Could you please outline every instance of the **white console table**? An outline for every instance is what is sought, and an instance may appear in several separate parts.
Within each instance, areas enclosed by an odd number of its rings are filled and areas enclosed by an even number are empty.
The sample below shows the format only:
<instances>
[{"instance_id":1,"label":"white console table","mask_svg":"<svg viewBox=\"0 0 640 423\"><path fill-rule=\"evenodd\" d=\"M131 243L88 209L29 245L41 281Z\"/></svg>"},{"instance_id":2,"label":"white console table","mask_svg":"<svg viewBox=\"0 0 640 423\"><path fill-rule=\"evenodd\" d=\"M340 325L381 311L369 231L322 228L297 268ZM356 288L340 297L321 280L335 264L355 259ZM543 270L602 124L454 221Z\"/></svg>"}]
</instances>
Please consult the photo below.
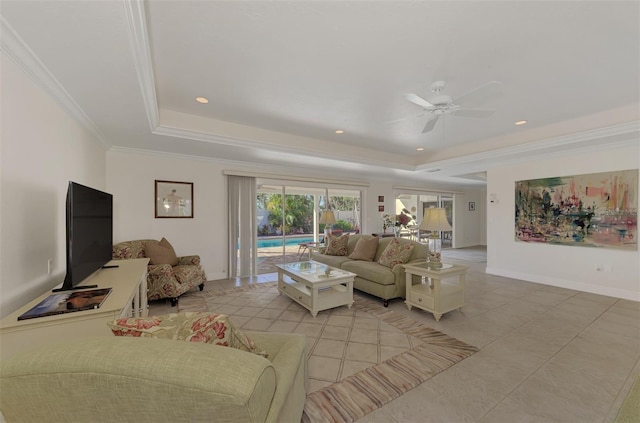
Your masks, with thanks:
<instances>
[{"instance_id":1,"label":"white console table","mask_svg":"<svg viewBox=\"0 0 640 423\"><path fill-rule=\"evenodd\" d=\"M107 265L118 265L118 268L101 269L82 283L96 285L100 288L112 288L111 292L100 308L18 321L18 317L49 296L51 292L47 292L4 318L0 322L0 359L4 360L19 352L52 343L97 336L113 336L106 323L117 318L146 316L148 312L147 301L147 266L150 259L113 260Z\"/></svg>"}]
</instances>

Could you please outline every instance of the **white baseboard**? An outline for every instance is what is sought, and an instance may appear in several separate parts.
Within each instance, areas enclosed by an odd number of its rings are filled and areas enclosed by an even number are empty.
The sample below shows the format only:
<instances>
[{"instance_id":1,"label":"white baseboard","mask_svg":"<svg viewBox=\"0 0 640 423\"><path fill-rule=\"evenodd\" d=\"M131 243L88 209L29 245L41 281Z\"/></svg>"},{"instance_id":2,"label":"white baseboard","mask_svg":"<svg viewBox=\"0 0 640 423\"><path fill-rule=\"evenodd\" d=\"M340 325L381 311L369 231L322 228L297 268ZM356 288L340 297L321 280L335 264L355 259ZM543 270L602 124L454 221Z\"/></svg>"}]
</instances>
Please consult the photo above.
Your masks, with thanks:
<instances>
[{"instance_id":1,"label":"white baseboard","mask_svg":"<svg viewBox=\"0 0 640 423\"><path fill-rule=\"evenodd\" d=\"M228 277L226 273L227 272L217 272L205 271L207 280L209 281L227 279Z\"/></svg>"},{"instance_id":2,"label":"white baseboard","mask_svg":"<svg viewBox=\"0 0 640 423\"><path fill-rule=\"evenodd\" d=\"M496 268L486 267L485 272L489 274L527 281L547 285L576 290L602 295L634 301L640 302L640 291L631 291L605 287L576 281L555 278L539 275L535 275Z\"/></svg>"}]
</instances>

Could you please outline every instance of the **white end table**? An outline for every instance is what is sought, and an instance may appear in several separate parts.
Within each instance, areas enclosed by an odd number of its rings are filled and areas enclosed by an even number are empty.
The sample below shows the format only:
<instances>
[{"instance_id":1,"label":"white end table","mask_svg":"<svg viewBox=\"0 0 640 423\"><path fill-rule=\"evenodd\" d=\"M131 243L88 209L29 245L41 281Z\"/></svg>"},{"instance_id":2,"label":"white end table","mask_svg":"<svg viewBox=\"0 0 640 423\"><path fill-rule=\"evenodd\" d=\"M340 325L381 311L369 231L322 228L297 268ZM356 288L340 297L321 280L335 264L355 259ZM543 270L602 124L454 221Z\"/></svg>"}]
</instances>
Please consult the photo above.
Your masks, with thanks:
<instances>
[{"instance_id":1,"label":"white end table","mask_svg":"<svg viewBox=\"0 0 640 423\"><path fill-rule=\"evenodd\" d=\"M313 242L315 243L308 243L307 247L308 249L308 257L310 261L313 258L311 257L313 252L317 252L327 247L324 243L317 242Z\"/></svg>"},{"instance_id":2,"label":"white end table","mask_svg":"<svg viewBox=\"0 0 640 423\"><path fill-rule=\"evenodd\" d=\"M443 314L453 310L462 308L464 305L464 293L465 277L469 266L459 265L443 264L442 269L436 270L429 269L426 263L422 264L410 265L404 265L406 276L406 299L405 303L410 311L413 306L432 313L438 322ZM413 285L413 275L421 276L425 280L421 283ZM458 281L442 281L446 278L449 278L458 276Z\"/></svg>"}]
</instances>

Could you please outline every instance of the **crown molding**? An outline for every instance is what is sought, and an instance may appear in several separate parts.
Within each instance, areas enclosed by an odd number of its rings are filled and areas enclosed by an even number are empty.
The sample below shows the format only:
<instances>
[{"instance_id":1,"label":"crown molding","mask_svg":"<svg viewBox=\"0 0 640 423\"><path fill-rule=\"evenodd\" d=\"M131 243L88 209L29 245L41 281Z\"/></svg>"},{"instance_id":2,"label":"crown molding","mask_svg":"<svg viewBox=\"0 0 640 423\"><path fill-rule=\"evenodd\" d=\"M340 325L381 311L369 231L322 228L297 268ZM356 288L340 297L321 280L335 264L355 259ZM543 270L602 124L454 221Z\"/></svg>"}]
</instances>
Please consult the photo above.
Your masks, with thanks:
<instances>
[{"instance_id":1,"label":"crown molding","mask_svg":"<svg viewBox=\"0 0 640 423\"><path fill-rule=\"evenodd\" d=\"M266 149L270 151L295 155L301 155L307 157L311 156L321 160L325 159L344 162L344 156L321 151L311 151L301 148L297 148L289 146L281 146L261 141L237 137L217 135L211 133L159 125L151 131L155 135L159 135L225 145L237 147ZM368 159L360 157L349 156L348 163L357 163L374 166L378 166L400 170L411 171L416 171L416 167L412 165L387 161L383 159Z\"/></svg>"},{"instance_id":2,"label":"crown molding","mask_svg":"<svg viewBox=\"0 0 640 423\"><path fill-rule=\"evenodd\" d=\"M118 146L114 146L109 149L110 152L116 152L130 154L134 154L157 157L177 159L215 163L235 165L243 165L252 164L252 163L226 159L211 157L196 155L186 154L139 148L135 148Z\"/></svg>"},{"instance_id":3,"label":"crown molding","mask_svg":"<svg viewBox=\"0 0 640 423\"><path fill-rule=\"evenodd\" d=\"M392 189L395 191L414 194L414 193L428 195L436 195L445 193L448 194L464 194L464 191L459 191L449 189L435 188L426 188L423 186L410 186L396 185L392 185Z\"/></svg>"},{"instance_id":4,"label":"crown molding","mask_svg":"<svg viewBox=\"0 0 640 423\"><path fill-rule=\"evenodd\" d=\"M600 128L523 144L505 148L498 149L441 160L431 162L417 166L416 170L425 171L434 168L448 168L473 163L494 162L498 159L502 159L506 162L512 162L522 161L525 157L528 161L533 158L540 159L550 158L556 155L566 153L569 149L573 153L581 152L598 151L614 148L620 148L628 146L638 146L640 142L640 121L632 122ZM619 138L614 141L610 141L611 138Z\"/></svg>"},{"instance_id":5,"label":"crown molding","mask_svg":"<svg viewBox=\"0 0 640 423\"><path fill-rule=\"evenodd\" d=\"M368 183L370 182L350 180L340 180L324 178L295 175L290 175L266 173L230 169L226 169L221 173L228 176L242 176L266 179L279 180L283 180L305 182L321 183L337 185L347 185L357 187L368 187L372 184Z\"/></svg>"},{"instance_id":6,"label":"crown molding","mask_svg":"<svg viewBox=\"0 0 640 423\"><path fill-rule=\"evenodd\" d=\"M146 17L143 0L124 0L124 7L129 29L129 36L134 64L145 110L147 115L149 126L152 132L158 127L160 119L156 93L153 66L146 22Z\"/></svg>"},{"instance_id":7,"label":"crown molding","mask_svg":"<svg viewBox=\"0 0 640 423\"><path fill-rule=\"evenodd\" d=\"M282 168L286 168L293 171L305 169L301 168L294 168L290 166L269 164L260 164L259 168L264 169L264 173L256 170L256 163L234 160L175 153L136 148L114 146L108 151L112 152L128 154L135 154L147 156L205 162L214 163L230 167L230 169L225 169L221 172L226 175L247 176L251 176L265 178L295 180L300 181L319 181L328 182L336 184L359 186L370 186L369 182L361 180L339 180L309 176L310 177L299 176L300 172L290 174L276 173L269 172L277 172ZM236 168L250 167L252 171L233 170L234 166Z\"/></svg>"},{"instance_id":8,"label":"crown molding","mask_svg":"<svg viewBox=\"0 0 640 423\"><path fill-rule=\"evenodd\" d=\"M92 136L102 144L107 149L111 146L94 123L66 90L57 80L20 36L2 16L0 16L0 46L3 53L9 58L34 82L44 90L83 127L90 132Z\"/></svg>"}]
</instances>

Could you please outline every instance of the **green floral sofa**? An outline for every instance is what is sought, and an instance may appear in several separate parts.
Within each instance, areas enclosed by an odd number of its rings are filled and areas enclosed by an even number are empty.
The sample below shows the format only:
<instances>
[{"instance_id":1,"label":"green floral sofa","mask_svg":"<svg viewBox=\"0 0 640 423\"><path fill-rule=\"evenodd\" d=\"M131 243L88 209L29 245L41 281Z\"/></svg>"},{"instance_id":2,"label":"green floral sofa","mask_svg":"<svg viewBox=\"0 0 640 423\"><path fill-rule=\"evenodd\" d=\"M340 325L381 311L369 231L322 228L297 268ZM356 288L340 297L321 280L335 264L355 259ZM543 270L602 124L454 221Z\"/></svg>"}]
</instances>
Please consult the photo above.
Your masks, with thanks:
<instances>
[{"instance_id":1,"label":"green floral sofa","mask_svg":"<svg viewBox=\"0 0 640 423\"><path fill-rule=\"evenodd\" d=\"M118 337L91 338L52 345L16 355L0 364L0 410L7 422L172 422L264 423L300 422L306 395L307 373L305 336L298 334L244 332L268 354L268 358L248 352L225 346L165 339Z\"/></svg>"},{"instance_id":2,"label":"green floral sofa","mask_svg":"<svg viewBox=\"0 0 640 423\"><path fill-rule=\"evenodd\" d=\"M197 254L187 256L177 257L177 265L173 266L169 264L149 264L148 269L148 300L156 300L166 298L170 299L172 306L176 305L180 295L197 286L202 290L206 281L205 271L200 264L200 258ZM148 258L146 250L147 243L159 243L155 240L144 239L140 240L127 241L119 243L113 246L112 253L113 259L125 259Z\"/></svg>"},{"instance_id":3,"label":"green floral sofa","mask_svg":"<svg viewBox=\"0 0 640 423\"><path fill-rule=\"evenodd\" d=\"M358 234L349 235L344 255L324 255L325 250L311 253L311 259L319 262L357 274L354 281L354 288L380 298L384 300L383 305L387 307L390 299L401 297L406 298L406 274L402 265L398 264L389 267L379 263L384 251L391 242L398 242L401 246L414 245L410 255L404 263L408 264L425 263L428 252L428 247L417 242L401 238L379 238L375 253L371 261L349 258L353 253L360 238L370 239L375 237L371 235Z\"/></svg>"}]
</instances>

